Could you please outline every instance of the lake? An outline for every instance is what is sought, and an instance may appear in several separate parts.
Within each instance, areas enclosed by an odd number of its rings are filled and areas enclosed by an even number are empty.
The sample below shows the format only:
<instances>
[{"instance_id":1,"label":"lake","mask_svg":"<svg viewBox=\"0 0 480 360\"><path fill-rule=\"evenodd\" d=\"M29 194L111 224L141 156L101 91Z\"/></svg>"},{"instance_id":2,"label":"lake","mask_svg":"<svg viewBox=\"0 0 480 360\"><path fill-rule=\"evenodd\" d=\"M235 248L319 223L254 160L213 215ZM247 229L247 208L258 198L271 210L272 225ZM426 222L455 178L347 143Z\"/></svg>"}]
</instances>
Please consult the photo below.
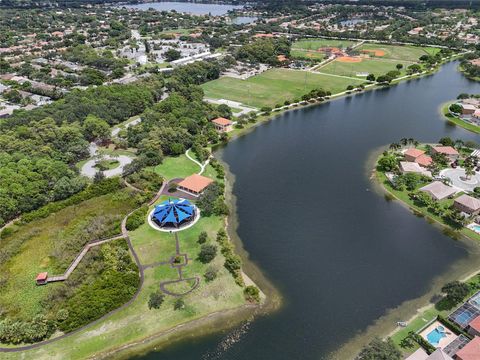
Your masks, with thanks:
<instances>
[{"instance_id":1,"label":"lake","mask_svg":"<svg viewBox=\"0 0 480 360\"><path fill-rule=\"evenodd\" d=\"M438 106L462 93L480 93L480 84L468 80L455 70L459 63L449 63L434 75L319 105L290 111L259 127L249 134L232 141L219 153L235 177L233 192L237 199L238 233L251 260L260 267L282 294L285 302L278 312L258 318L247 327L200 338L191 338L168 348L139 357L144 360L183 359L245 359L254 360L277 359L347 359L350 353L331 354L356 337L364 335L369 327L393 308L395 316L412 316L416 307L407 309L403 303L423 296L422 301L411 305L420 306L447 281L480 268L478 246L472 242L454 240L397 202L388 201L374 189L374 183L369 179L372 153L404 137L413 137L422 142L435 142L442 136L479 141L479 136L449 125L439 115ZM392 328L393 318L383 324Z\"/></svg>"},{"instance_id":2,"label":"lake","mask_svg":"<svg viewBox=\"0 0 480 360\"><path fill-rule=\"evenodd\" d=\"M243 8L243 6L220 4L195 3L193 2L151 2L149 3L145 3L129 5L122 5L122 7L134 9L145 10L152 8L159 11L169 11L174 10L180 13L187 13L195 15L207 15L218 16L227 14L231 10Z\"/></svg>"}]
</instances>

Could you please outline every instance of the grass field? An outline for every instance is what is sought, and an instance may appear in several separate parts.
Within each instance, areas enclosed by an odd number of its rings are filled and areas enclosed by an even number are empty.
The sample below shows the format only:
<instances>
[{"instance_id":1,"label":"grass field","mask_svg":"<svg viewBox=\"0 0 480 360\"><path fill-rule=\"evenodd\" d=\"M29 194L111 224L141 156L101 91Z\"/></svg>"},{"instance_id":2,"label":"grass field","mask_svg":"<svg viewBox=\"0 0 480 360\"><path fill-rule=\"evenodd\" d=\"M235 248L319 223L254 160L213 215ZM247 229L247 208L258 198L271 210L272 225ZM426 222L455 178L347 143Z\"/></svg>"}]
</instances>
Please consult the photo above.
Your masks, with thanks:
<instances>
[{"instance_id":1,"label":"grass field","mask_svg":"<svg viewBox=\"0 0 480 360\"><path fill-rule=\"evenodd\" d=\"M392 59L396 60L405 61L417 62L421 56L426 54L433 55L441 50L437 48L425 47L408 46L377 44L366 43L362 45L359 48L355 49L359 51L366 50L382 50L385 54L380 58L385 59Z\"/></svg>"},{"instance_id":2,"label":"grass field","mask_svg":"<svg viewBox=\"0 0 480 360\"><path fill-rule=\"evenodd\" d=\"M292 45L292 49L312 50L316 50L322 47L333 47L342 48L351 47L357 43L353 41L344 40L326 39L304 39L294 42Z\"/></svg>"},{"instance_id":3,"label":"grass field","mask_svg":"<svg viewBox=\"0 0 480 360\"><path fill-rule=\"evenodd\" d=\"M183 178L187 176L191 175L200 171L200 167L196 164L190 160L183 154L176 157L167 157L163 160L162 164L156 166L155 171L166 179L169 180L175 178Z\"/></svg>"},{"instance_id":4,"label":"grass field","mask_svg":"<svg viewBox=\"0 0 480 360\"><path fill-rule=\"evenodd\" d=\"M332 74L347 76L356 77L358 73L362 73L362 72L375 74L375 76L382 75L392 70L396 70L396 65L401 63L405 68L413 63L409 62L384 59L364 59L360 62L341 62L337 60L331 62L326 65L316 69L316 71Z\"/></svg>"},{"instance_id":5,"label":"grass field","mask_svg":"<svg viewBox=\"0 0 480 360\"><path fill-rule=\"evenodd\" d=\"M259 108L263 106L274 106L278 103L282 103L286 100L292 100L299 97L313 89L318 88L322 88L333 93L344 91L348 85L359 85L363 81L359 81L301 71L282 69L271 69L259 75L250 78L246 80L242 80L226 77L215 80L202 85L206 96L210 98L220 99L222 98L236 101Z\"/></svg>"},{"instance_id":6,"label":"grass field","mask_svg":"<svg viewBox=\"0 0 480 360\"><path fill-rule=\"evenodd\" d=\"M290 54L292 58L303 59L322 60L325 58L325 53L314 50L293 49L292 49L290 53Z\"/></svg>"},{"instance_id":7,"label":"grass field","mask_svg":"<svg viewBox=\"0 0 480 360\"><path fill-rule=\"evenodd\" d=\"M19 227L15 233L2 241L0 250L5 250L19 242L21 246L17 254L5 263L0 265L1 277L7 280L0 293L0 307L6 312L26 320L42 311L41 301L52 293L60 283L54 283L47 286L39 287L35 285L35 277L40 272L46 271L52 274L64 273L65 267L55 262L54 253L58 242L68 242L72 237L77 237L80 229L87 227L99 217L111 216L110 233L101 234L102 237L120 233L120 222L122 217L137 206L131 200L131 191L127 189L92 199L64 209L43 219L37 220ZM67 261L72 261L77 256L75 252ZM85 242L96 239L94 238L86 238Z\"/></svg>"}]
</instances>

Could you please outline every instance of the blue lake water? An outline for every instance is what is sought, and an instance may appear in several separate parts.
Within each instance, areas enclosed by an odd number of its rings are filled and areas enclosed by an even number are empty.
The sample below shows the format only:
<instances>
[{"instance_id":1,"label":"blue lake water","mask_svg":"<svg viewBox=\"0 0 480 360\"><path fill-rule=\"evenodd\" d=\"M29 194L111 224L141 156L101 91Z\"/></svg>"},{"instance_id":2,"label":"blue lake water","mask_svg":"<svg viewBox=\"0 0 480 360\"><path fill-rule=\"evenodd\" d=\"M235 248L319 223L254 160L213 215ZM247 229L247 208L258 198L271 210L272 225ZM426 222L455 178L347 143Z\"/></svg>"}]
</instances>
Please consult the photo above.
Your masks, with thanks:
<instances>
[{"instance_id":1,"label":"blue lake water","mask_svg":"<svg viewBox=\"0 0 480 360\"><path fill-rule=\"evenodd\" d=\"M257 264L280 291L284 299L284 305L279 311L255 320L237 342L225 346L226 332L199 338L191 338L159 351L139 357L144 360L197 359L253 360L332 359L330 354L367 328L390 309L394 309L405 301L418 298L428 292L434 279L448 273L453 265L468 258L471 254L461 243L447 236L423 219L415 216L397 202L387 200L373 190L366 163L373 150L405 137L412 137L421 142L435 142L443 136L480 142L480 137L457 127L448 126L439 113L438 106L462 93L480 93L480 85L465 78L456 69L458 63L449 63L434 75L319 105L290 111L259 127L249 134L232 141L219 153L235 177L233 192L237 199L238 233L253 262Z\"/></svg>"},{"instance_id":2,"label":"blue lake water","mask_svg":"<svg viewBox=\"0 0 480 360\"><path fill-rule=\"evenodd\" d=\"M152 8L159 11L169 11L174 10L178 12L187 13L195 15L206 15L210 14L214 16L224 15L228 13L229 10L239 9L244 6L229 5L223 4L207 4L203 3L183 2L153 2L149 3L145 3L129 5L124 5L121 7L145 10Z\"/></svg>"}]
</instances>

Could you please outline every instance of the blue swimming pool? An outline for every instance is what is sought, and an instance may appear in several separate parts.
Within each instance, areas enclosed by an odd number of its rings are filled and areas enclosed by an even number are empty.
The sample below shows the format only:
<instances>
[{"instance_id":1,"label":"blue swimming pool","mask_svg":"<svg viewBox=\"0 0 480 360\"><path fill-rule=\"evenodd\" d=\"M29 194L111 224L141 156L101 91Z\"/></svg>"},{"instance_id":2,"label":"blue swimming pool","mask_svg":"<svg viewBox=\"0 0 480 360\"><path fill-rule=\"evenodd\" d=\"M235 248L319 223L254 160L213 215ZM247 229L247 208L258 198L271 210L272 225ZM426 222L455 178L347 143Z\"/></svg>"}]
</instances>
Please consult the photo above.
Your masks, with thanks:
<instances>
[{"instance_id":1,"label":"blue swimming pool","mask_svg":"<svg viewBox=\"0 0 480 360\"><path fill-rule=\"evenodd\" d=\"M438 346L441 339L445 337L446 337L445 331L444 327L440 326L439 326L433 330L427 335L427 339L431 345L436 346Z\"/></svg>"}]
</instances>

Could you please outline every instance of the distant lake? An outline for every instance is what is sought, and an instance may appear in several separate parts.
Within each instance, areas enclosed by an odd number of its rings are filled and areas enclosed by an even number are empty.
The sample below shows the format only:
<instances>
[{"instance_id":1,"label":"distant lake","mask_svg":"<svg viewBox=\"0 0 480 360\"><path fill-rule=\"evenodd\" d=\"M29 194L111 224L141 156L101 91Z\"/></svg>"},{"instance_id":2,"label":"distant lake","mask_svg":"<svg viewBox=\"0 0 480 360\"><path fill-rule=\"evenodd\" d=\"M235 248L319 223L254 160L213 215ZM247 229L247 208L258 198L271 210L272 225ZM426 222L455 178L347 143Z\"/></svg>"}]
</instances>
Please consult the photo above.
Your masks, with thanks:
<instances>
[{"instance_id":1,"label":"distant lake","mask_svg":"<svg viewBox=\"0 0 480 360\"><path fill-rule=\"evenodd\" d=\"M339 22L340 25L345 26L349 26L364 23L368 20L357 18L359 19L350 19L344 20Z\"/></svg>"},{"instance_id":2,"label":"distant lake","mask_svg":"<svg viewBox=\"0 0 480 360\"><path fill-rule=\"evenodd\" d=\"M257 17L241 16L240 17L236 17L232 19L232 23L234 24L238 24L239 25L252 23L258 19Z\"/></svg>"},{"instance_id":3,"label":"distant lake","mask_svg":"<svg viewBox=\"0 0 480 360\"><path fill-rule=\"evenodd\" d=\"M194 15L206 15L210 14L213 16L226 15L230 10L239 9L244 6L221 4L207 4L203 3L181 2L150 2L146 3L131 5L123 5L122 7L133 9L147 10L151 8L160 11L169 11L174 10L181 13L188 13Z\"/></svg>"}]
</instances>

